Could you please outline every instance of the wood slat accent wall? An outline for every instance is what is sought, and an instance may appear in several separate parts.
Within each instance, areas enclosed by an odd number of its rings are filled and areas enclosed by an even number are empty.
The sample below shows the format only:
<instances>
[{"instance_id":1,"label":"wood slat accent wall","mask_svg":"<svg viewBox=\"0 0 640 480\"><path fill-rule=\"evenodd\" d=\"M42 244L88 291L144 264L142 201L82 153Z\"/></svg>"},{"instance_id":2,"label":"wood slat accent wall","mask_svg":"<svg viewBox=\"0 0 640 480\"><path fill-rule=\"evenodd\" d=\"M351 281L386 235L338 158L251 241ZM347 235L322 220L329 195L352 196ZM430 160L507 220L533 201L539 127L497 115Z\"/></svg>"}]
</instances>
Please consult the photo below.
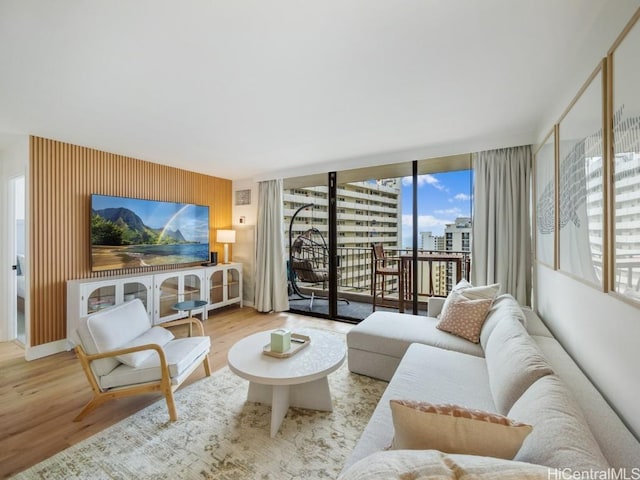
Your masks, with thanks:
<instances>
[{"instance_id":1,"label":"wood slat accent wall","mask_svg":"<svg viewBox=\"0 0 640 480\"><path fill-rule=\"evenodd\" d=\"M232 181L48 139L31 136L30 141L29 193L31 219L29 232L30 272L30 345L35 346L66 338L66 281L72 279L110 276L114 272L91 272L90 245L90 195L94 193L206 205L210 206L210 235L212 251L222 252L222 246L214 243L216 229L230 228L232 221ZM142 267L118 271L118 274L142 272L172 268L168 267Z\"/></svg>"}]
</instances>

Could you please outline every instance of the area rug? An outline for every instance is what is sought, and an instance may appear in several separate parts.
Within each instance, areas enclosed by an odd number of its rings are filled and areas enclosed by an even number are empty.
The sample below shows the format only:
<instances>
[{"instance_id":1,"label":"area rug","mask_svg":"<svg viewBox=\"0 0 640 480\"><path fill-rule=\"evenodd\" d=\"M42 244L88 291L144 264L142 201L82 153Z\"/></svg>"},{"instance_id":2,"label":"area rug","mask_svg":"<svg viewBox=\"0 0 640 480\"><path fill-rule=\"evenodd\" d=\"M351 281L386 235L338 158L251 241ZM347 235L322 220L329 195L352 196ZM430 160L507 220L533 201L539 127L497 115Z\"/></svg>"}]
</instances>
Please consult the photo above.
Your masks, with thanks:
<instances>
[{"instance_id":1,"label":"area rug","mask_svg":"<svg viewBox=\"0 0 640 480\"><path fill-rule=\"evenodd\" d=\"M227 367L176 392L176 401L179 418L177 422L169 423L166 403L161 400L105 430L16 475L15 479L216 479L227 480L250 479L335 479L360 436L387 384L383 382L350 373L345 365L328 377L334 404L333 413L290 408L275 438L269 438L270 407L245 401L249 382L236 376Z\"/></svg>"}]
</instances>

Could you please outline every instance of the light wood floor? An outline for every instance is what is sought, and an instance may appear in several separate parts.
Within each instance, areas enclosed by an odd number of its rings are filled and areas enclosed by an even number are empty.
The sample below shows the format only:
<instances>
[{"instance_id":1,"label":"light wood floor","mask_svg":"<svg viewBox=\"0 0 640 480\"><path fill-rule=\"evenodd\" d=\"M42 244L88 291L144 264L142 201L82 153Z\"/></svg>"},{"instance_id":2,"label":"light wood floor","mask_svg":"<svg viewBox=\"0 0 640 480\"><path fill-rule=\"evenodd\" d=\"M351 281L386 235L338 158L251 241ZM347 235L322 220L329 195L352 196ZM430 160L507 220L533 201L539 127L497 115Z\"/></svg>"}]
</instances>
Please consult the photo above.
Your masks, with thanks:
<instances>
[{"instance_id":1,"label":"light wood floor","mask_svg":"<svg viewBox=\"0 0 640 480\"><path fill-rule=\"evenodd\" d=\"M91 389L72 350L29 362L24 359L24 350L12 341L0 344L0 479L19 472L84 439L112 425L158 400L164 401L160 395L148 395L114 400L106 403L79 422L72 421L91 396ZM293 330L303 327L317 327L346 333L353 325L344 323L285 313L275 314L261 314L250 308L229 307L212 315L204 323L206 333L212 337L212 353L210 357L212 369L217 370L225 366L228 349L238 340L255 332L283 327ZM204 377L203 369L198 368L182 386ZM175 331L178 336L183 332Z\"/></svg>"}]
</instances>

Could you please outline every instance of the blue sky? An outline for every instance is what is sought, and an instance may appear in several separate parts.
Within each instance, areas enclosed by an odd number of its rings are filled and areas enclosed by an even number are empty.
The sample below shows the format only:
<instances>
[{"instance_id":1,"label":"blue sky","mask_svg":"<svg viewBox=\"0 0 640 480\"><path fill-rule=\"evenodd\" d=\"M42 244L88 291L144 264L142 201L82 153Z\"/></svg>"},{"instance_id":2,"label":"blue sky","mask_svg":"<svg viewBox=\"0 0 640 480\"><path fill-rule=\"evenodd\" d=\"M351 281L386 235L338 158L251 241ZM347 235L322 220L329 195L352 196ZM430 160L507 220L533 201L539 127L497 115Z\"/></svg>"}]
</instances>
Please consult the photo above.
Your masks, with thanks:
<instances>
[{"instance_id":1,"label":"blue sky","mask_svg":"<svg viewBox=\"0 0 640 480\"><path fill-rule=\"evenodd\" d=\"M432 231L434 235L440 236L444 234L445 225L453 222L458 217L471 217L471 170L421 175L418 178L418 232ZM403 177L402 182L402 216L403 246L411 246L412 212L412 177Z\"/></svg>"},{"instance_id":2,"label":"blue sky","mask_svg":"<svg viewBox=\"0 0 640 480\"><path fill-rule=\"evenodd\" d=\"M141 218L145 225L155 229L167 228L173 231L179 230L187 240L202 243L207 243L209 238L208 217L208 207L168 202L154 201L120 197L92 195L92 209L97 210L108 208L126 208L132 211Z\"/></svg>"}]
</instances>

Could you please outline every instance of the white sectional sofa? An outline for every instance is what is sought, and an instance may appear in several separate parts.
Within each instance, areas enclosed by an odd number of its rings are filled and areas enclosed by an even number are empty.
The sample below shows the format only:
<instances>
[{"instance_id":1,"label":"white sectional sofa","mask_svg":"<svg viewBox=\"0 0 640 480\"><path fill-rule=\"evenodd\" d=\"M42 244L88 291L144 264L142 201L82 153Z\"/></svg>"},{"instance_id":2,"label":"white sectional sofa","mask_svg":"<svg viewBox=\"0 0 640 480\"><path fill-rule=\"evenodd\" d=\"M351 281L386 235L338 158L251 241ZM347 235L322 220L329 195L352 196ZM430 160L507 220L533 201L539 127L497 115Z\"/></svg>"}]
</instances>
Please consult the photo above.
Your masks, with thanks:
<instances>
[{"instance_id":1,"label":"white sectional sofa","mask_svg":"<svg viewBox=\"0 0 640 480\"><path fill-rule=\"evenodd\" d=\"M376 312L352 329L347 336L349 368L352 372L390 381L386 390L352 454L344 466L341 479L400 478L403 473L420 471L425 475L406 478L432 478L425 473L454 465L468 472L475 471L470 465L483 471L508 472L504 478L548 478L550 468L566 471L602 471L608 469L624 469L625 475L640 474L640 444L535 313L519 305L510 295L500 295L494 302L480 333L480 343L476 344L436 328L443 299L430 299L428 317L388 312ZM468 455L455 455L423 450L388 450L395 435L390 403L393 399L415 400L438 404L454 404L498 414L534 426L513 460L498 460Z\"/></svg>"}]
</instances>

